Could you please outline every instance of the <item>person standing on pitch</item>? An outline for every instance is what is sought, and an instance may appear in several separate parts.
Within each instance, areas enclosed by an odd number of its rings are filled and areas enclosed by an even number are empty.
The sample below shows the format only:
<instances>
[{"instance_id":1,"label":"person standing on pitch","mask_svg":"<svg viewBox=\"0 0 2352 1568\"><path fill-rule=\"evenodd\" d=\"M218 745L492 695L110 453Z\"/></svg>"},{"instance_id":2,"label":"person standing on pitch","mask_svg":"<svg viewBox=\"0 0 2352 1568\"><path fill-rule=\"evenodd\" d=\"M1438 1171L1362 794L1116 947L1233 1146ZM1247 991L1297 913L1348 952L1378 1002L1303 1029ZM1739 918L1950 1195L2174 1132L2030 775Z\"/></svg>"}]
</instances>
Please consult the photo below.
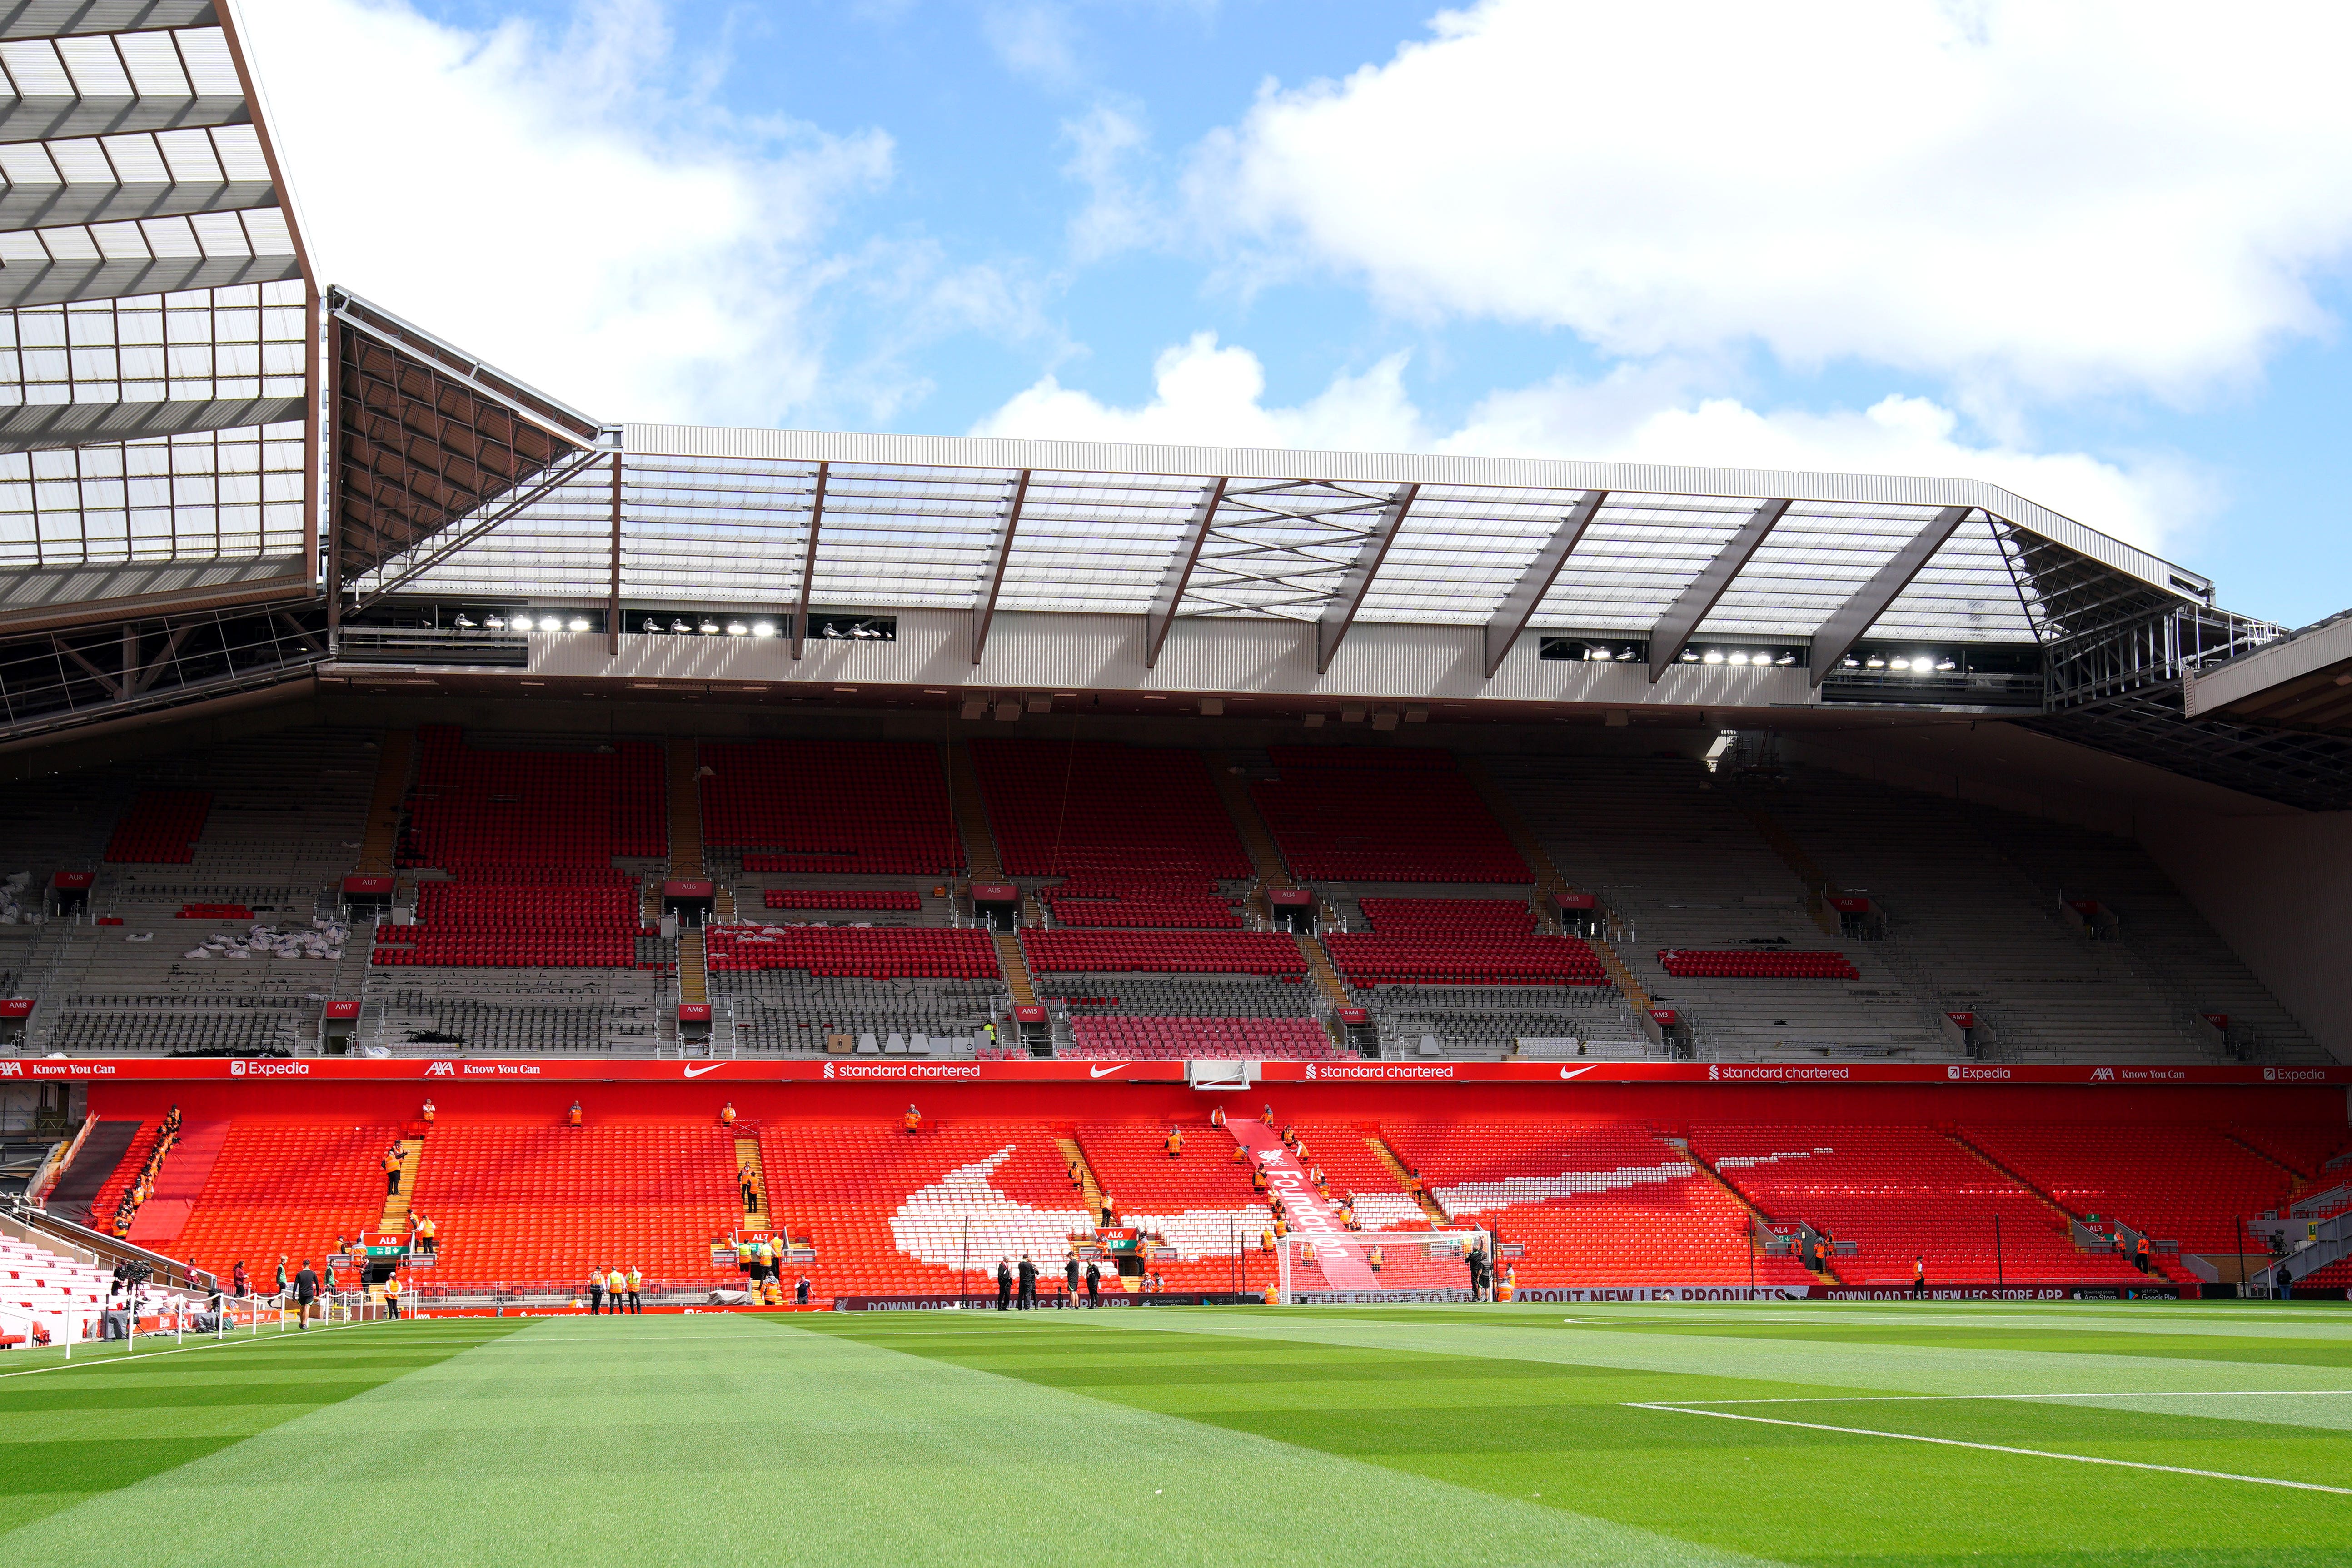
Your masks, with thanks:
<instances>
[{"instance_id":1,"label":"person standing on pitch","mask_svg":"<svg viewBox=\"0 0 2352 1568\"><path fill-rule=\"evenodd\" d=\"M604 1273L601 1266L594 1266L589 1272L587 1283L591 1315L596 1315L602 1312L604 1293Z\"/></svg>"},{"instance_id":2,"label":"person standing on pitch","mask_svg":"<svg viewBox=\"0 0 2352 1568\"><path fill-rule=\"evenodd\" d=\"M795 1295L796 1304L803 1307L809 1305L813 1284L804 1272L796 1276Z\"/></svg>"},{"instance_id":3,"label":"person standing on pitch","mask_svg":"<svg viewBox=\"0 0 2352 1568\"><path fill-rule=\"evenodd\" d=\"M642 1315L642 1271L633 1265L626 1275L629 1308L633 1314Z\"/></svg>"},{"instance_id":4,"label":"person standing on pitch","mask_svg":"<svg viewBox=\"0 0 2352 1568\"><path fill-rule=\"evenodd\" d=\"M1000 1258L996 1274L998 1309L1001 1313L1008 1309L1013 1286L1013 1280L1009 1260Z\"/></svg>"},{"instance_id":5,"label":"person standing on pitch","mask_svg":"<svg viewBox=\"0 0 2352 1568\"><path fill-rule=\"evenodd\" d=\"M1025 1252L1018 1267L1018 1310L1031 1310L1036 1309L1038 1270L1030 1257Z\"/></svg>"},{"instance_id":6,"label":"person standing on pitch","mask_svg":"<svg viewBox=\"0 0 2352 1568\"><path fill-rule=\"evenodd\" d=\"M1080 1268L1074 1251L1066 1256L1065 1271L1066 1288L1065 1306L1071 1310L1076 1310Z\"/></svg>"},{"instance_id":7,"label":"person standing on pitch","mask_svg":"<svg viewBox=\"0 0 2352 1568\"><path fill-rule=\"evenodd\" d=\"M1924 1255L1915 1255L1915 1276L1913 1292L1914 1299L1924 1299L1927 1289L1925 1274Z\"/></svg>"},{"instance_id":8,"label":"person standing on pitch","mask_svg":"<svg viewBox=\"0 0 2352 1568\"><path fill-rule=\"evenodd\" d=\"M319 1280L310 1260L306 1258L302 1263L294 1281L298 1308L298 1330L305 1331L318 1294Z\"/></svg>"},{"instance_id":9,"label":"person standing on pitch","mask_svg":"<svg viewBox=\"0 0 2352 1568\"><path fill-rule=\"evenodd\" d=\"M612 1268L607 1277L608 1300L613 1312L617 1315L626 1311L627 1276L616 1262Z\"/></svg>"},{"instance_id":10,"label":"person standing on pitch","mask_svg":"<svg viewBox=\"0 0 2352 1568\"><path fill-rule=\"evenodd\" d=\"M1097 1262L1088 1261L1085 1272L1087 1305L1091 1308L1099 1306L1100 1274Z\"/></svg>"}]
</instances>

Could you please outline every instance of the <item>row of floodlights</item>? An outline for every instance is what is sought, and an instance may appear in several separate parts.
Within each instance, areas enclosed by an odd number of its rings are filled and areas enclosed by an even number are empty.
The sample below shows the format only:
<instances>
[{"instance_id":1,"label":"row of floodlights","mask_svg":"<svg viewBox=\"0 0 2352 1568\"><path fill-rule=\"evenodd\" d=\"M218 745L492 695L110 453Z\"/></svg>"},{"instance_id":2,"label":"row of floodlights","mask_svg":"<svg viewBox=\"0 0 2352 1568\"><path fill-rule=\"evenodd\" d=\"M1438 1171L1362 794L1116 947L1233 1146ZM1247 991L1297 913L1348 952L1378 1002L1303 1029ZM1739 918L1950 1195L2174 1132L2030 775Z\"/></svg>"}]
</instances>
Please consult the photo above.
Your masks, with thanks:
<instances>
[{"instance_id":1,"label":"row of floodlights","mask_svg":"<svg viewBox=\"0 0 2352 1568\"><path fill-rule=\"evenodd\" d=\"M492 613L478 622L460 612L454 618L452 624L459 630L484 629L495 631L584 632L592 629L592 623L586 616L576 615L567 616L556 614L539 616L518 614L509 616Z\"/></svg>"},{"instance_id":2,"label":"row of floodlights","mask_svg":"<svg viewBox=\"0 0 2352 1568\"><path fill-rule=\"evenodd\" d=\"M1906 658L1899 655L1890 658L1875 652L1864 656L1847 655L1840 661L1839 668L1844 670L1860 669L1895 674L1927 675L1932 673L1954 673L1959 668L1957 660L1948 655L1939 658L1923 655Z\"/></svg>"},{"instance_id":3,"label":"row of floodlights","mask_svg":"<svg viewBox=\"0 0 2352 1568\"><path fill-rule=\"evenodd\" d=\"M1789 668L1797 665L1798 658L1794 652L1783 650L1776 655L1769 651L1728 650L1711 647L1703 651L1685 648L1678 661L1684 664L1726 665L1742 667L1769 668L1773 667Z\"/></svg>"},{"instance_id":4,"label":"row of floodlights","mask_svg":"<svg viewBox=\"0 0 2352 1568\"><path fill-rule=\"evenodd\" d=\"M733 618L723 623L706 616L690 621L681 616L647 616L639 628L648 635L686 635L773 637L780 634L775 622L765 620L748 622Z\"/></svg>"}]
</instances>

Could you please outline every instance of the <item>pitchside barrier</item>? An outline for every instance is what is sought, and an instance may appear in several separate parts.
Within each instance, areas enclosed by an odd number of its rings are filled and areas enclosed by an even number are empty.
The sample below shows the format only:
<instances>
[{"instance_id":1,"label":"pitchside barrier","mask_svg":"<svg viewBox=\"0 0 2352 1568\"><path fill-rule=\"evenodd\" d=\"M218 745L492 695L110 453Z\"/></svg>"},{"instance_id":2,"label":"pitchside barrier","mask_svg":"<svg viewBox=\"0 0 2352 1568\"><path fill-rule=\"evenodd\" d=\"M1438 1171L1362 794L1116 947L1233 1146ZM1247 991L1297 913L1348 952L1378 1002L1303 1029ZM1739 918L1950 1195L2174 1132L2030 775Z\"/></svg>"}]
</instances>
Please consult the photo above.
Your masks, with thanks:
<instances>
[{"instance_id":1,"label":"pitchside barrier","mask_svg":"<svg viewBox=\"0 0 2352 1568\"><path fill-rule=\"evenodd\" d=\"M1276 1241L1276 1279L1269 1305L1383 1304L1419 1301L1467 1301L1474 1299L1473 1254L1493 1260L1496 1249L1491 1234L1480 1227L1364 1232L1296 1228ZM1302 1207L1301 1220L1318 1217Z\"/></svg>"}]
</instances>

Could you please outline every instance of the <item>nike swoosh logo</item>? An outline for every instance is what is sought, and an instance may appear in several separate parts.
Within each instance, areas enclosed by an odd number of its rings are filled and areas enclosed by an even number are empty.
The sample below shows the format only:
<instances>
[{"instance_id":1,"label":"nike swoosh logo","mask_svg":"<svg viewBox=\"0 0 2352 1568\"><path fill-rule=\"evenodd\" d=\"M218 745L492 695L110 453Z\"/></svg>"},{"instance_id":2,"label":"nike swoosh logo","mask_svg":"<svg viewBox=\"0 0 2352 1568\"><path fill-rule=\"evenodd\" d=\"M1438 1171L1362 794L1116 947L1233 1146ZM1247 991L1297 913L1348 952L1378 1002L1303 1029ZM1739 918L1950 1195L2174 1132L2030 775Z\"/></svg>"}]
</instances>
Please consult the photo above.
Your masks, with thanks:
<instances>
[{"instance_id":1,"label":"nike swoosh logo","mask_svg":"<svg viewBox=\"0 0 2352 1568\"><path fill-rule=\"evenodd\" d=\"M725 1064L721 1062L698 1068L688 1066L684 1068L684 1076L689 1080L717 1070Z\"/></svg>"},{"instance_id":2,"label":"nike swoosh logo","mask_svg":"<svg viewBox=\"0 0 2352 1568\"><path fill-rule=\"evenodd\" d=\"M1570 1079L1593 1070L1596 1064L1572 1068L1564 1067L1560 1069L1559 1076L1562 1079Z\"/></svg>"},{"instance_id":3,"label":"nike swoosh logo","mask_svg":"<svg viewBox=\"0 0 2352 1568\"><path fill-rule=\"evenodd\" d=\"M1089 1073L1090 1079L1097 1079L1121 1070L1128 1063L1119 1063L1107 1068L1089 1068Z\"/></svg>"}]
</instances>

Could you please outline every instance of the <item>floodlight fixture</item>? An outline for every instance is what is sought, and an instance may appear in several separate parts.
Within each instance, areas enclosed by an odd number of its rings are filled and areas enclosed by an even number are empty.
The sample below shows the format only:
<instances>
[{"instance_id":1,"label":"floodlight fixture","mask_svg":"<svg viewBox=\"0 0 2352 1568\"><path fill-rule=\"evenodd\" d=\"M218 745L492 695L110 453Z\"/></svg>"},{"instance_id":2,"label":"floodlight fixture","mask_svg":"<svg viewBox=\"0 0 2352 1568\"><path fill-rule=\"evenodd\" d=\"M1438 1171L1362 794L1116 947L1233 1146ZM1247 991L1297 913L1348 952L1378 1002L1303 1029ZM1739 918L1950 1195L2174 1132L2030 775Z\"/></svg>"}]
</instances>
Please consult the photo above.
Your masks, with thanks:
<instances>
[{"instance_id":1,"label":"floodlight fixture","mask_svg":"<svg viewBox=\"0 0 2352 1568\"><path fill-rule=\"evenodd\" d=\"M591 623L586 617L575 616L566 623L567 629L573 632L583 632L589 630Z\"/></svg>"},{"instance_id":2,"label":"floodlight fixture","mask_svg":"<svg viewBox=\"0 0 2352 1568\"><path fill-rule=\"evenodd\" d=\"M759 637L774 637L777 634L777 626L772 622L761 621L753 624L751 629L752 635Z\"/></svg>"}]
</instances>

